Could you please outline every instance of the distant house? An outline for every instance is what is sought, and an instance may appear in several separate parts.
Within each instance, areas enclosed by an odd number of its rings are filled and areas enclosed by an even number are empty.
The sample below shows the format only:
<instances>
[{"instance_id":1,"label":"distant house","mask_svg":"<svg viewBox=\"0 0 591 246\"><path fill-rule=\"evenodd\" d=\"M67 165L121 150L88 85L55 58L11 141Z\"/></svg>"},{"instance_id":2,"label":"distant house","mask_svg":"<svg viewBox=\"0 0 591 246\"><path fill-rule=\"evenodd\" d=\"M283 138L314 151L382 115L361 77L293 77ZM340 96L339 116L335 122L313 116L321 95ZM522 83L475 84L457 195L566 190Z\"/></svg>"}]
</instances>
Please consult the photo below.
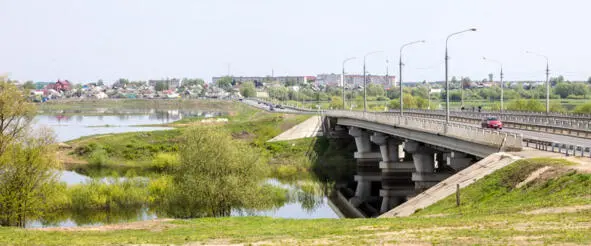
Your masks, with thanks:
<instances>
[{"instance_id":1,"label":"distant house","mask_svg":"<svg viewBox=\"0 0 591 246\"><path fill-rule=\"evenodd\" d=\"M71 84L68 80L64 80L64 81L59 80L55 83L48 84L45 88L47 90L54 90L58 92L63 92L71 90Z\"/></svg>"}]
</instances>

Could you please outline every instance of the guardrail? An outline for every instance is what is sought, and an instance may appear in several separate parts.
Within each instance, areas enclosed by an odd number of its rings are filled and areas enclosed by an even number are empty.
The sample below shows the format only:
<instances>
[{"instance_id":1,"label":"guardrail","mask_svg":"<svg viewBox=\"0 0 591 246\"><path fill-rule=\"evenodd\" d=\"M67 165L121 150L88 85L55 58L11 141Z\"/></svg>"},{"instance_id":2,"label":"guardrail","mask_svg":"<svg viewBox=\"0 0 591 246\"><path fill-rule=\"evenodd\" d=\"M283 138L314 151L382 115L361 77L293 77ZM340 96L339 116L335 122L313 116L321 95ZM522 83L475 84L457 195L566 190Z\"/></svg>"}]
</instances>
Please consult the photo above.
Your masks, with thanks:
<instances>
[{"instance_id":1,"label":"guardrail","mask_svg":"<svg viewBox=\"0 0 591 246\"><path fill-rule=\"evenodd\" d=\"M329 111L323 111L323 114L332 117L341 117L368 121L402 128L413 129L431 133L482 144L512 151L521 150L523 136L520 134L502 132L489 130L458 123L451 123L446 125L444 121L438 120L389 114L374 113L370 112L346 111L340 111L333 110Z\"/></svg>"},{"instance_id":2,"label":"guardrail","mask_svg":"<svg viewBox=\"0 0 591 246\"><path fill-rule=\"evenodd\" d=\"M587 147L578 145L563 144L563 143L544 141L542 140L530 139L524 139L526 147L531 147L540 150L550 152L558 153L562 153L566 156L574 156L587 157L591 158L591 147Z\"/></svg>"}]
</instances>

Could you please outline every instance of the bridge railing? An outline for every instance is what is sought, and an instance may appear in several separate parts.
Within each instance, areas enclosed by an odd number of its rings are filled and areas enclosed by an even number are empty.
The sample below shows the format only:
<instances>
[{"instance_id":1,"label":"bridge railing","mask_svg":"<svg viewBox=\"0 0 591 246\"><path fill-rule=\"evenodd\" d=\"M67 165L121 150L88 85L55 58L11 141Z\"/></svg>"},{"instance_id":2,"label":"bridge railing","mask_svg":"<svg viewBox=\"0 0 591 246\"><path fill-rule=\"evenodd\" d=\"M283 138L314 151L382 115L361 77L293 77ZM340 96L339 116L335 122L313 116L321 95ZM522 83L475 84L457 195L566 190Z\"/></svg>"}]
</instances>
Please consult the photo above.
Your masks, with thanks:
<instances>
[{"instance_id":1,"label":"bridge railing","mask_svg":"<svg viewBox=\"0 0 591 246\"><path fill-rule=\"evenodd\" d=\"M541 132L586 138L591 138L591 120L548 118L545 114L533 113L528 116L520 112L508 113L504 112L501 118L505 127L510 128ZM451 111L450 115L451 121L473 124L480 124L483 117L489 115L498 116L491 113L484 113L464 111ZM411 109L405 111L405 115L423 118L441 119L445 119L445 112L441 110L423 110ZM295 107L283 104L283 106L290 109L302 112L313 113L319 112L319 109ZM400 110L393 110L389 111L382 111L376 113L389 114L398 114ZM361 112L359 111L346 111L349 112Z\"/></svg>"},{"instance_id":2,"label":"bridge railing","mask_svg":"<svg viewBox=\"0 0 591 246\"><path fill-rule=\"evenodd\" d=\"M332 117L340 117L361 120L408 129L412 129L455 138L491 146L497 147L501 150L520 150L522 147L522 141L523 137L521 134L509 133L488 130L459 123L451 123L446 125L444 121L438 120L406 116L402 116L391 114L385 114L370 112L348 111L340 111L332 110L323 112L324 115Z\"/></svg>"}]
</instances>

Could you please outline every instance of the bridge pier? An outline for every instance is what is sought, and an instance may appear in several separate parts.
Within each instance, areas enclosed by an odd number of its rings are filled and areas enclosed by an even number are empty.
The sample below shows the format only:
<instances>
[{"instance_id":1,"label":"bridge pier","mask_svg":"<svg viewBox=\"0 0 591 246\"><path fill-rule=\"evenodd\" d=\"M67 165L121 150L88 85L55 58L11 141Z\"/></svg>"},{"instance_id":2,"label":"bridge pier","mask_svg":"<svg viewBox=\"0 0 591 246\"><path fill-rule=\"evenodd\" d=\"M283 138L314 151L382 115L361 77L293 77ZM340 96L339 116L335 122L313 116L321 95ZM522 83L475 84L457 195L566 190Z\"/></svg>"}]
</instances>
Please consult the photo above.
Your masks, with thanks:
<instances>
[{"instance_id":1,"label":"bridge pier","mask_svg":"<svg viewBox=\"0 0 591 246\"><path fill-rule=\"evenodd\" d=\"M373 152L372 149L369 133L359 128L351 127L349 130L349 134L354 137L357 148L357 152L353 153L357 161L357 175L355 175L354 180L358 183L355 192L355 196L350 201L356 208L364 202L369 202L377 198L371 196L372 186L372 182L379 182L381 178L380 174L379 163L381 156L379 152Z\"/></svg>"},{"instance_id":2,"label":"bridge pier","mask_svg":"<svg viewBox=\"0 0 591 246\"><path fill-rule=\"evenodd\" d=\"M435 173L435 156L436 150L427 146L423 143L421 143L414 141L407 141L405 144L405 151L412 154L413 162L416 171L412 175L412 179L415 183L415 189L417 193L419 193L435 185L451 175L447 173Z\"/></svg>"},{"instance_id":3,"label":"bridge pier","mask_svg":"<svg viewBox=\"0 0 591 246\"><path fill-rule=\"evenodd\" d=\"M380 151L382 160L379 164L379 168L381 169L381 180L382 188L380 191L380 197L382 197L382 202L380 208L380 213L385 213L405 201L407 197L414 194L414 187L411 179L414 166L412 162L401 162L402 155L400 146L404 141L381 133L374 133L370 140L380 146Z\"/></svg>"}]
</instances>

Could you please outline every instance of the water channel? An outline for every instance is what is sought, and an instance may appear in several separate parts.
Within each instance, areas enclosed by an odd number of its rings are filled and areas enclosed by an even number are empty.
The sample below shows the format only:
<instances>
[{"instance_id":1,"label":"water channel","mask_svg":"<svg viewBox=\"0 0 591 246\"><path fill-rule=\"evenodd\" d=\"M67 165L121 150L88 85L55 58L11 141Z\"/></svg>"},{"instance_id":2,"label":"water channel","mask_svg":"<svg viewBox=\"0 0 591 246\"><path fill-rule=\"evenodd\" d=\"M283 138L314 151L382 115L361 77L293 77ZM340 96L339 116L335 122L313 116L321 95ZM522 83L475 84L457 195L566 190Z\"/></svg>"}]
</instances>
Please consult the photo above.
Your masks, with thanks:
<instances>
[{"instance_id":1,"label":"water channel","mask_svg":"<svg viewBox=\"0 0 591 246\"><path fill-rule=\"evenodd\" d=\"M151 126L145 128L140 125L152 125L168 123L187 117L195 116L208 117L224 115L224 112L213 112L178 110L129 110L125 113L118 112L118 115L102 115L95 112L81 112L77 114L60 114L60 112L44 112L45 114L37 115L34 121L36 126L50 127L55 133L58 141L63 142L90 135L145 131L163 130L171 128ZM283 183L275 179L268 179L266 183L286 189L292 199L278 207L270 210L248 211L237 209L232 211L231 216L266 216L278 218L295 218L299 219L314 218L339 218L337 214L330 205L324 192L305 192L296 184ZM78 214L71 212L61 214L58 218L53 218L27 222L26 227L68 227L126 222L154 219L160 217L147 206L129 211L109 212L98 212L92 215ZM91 178L72 171L61 171L60 180L68 185L74 185L89 182ZM314 186L321 187L313 180L306 180L305 182L312 182ZM108 182L108 178L104 178L102 182Z\"/></svg>"}]
</instances>

